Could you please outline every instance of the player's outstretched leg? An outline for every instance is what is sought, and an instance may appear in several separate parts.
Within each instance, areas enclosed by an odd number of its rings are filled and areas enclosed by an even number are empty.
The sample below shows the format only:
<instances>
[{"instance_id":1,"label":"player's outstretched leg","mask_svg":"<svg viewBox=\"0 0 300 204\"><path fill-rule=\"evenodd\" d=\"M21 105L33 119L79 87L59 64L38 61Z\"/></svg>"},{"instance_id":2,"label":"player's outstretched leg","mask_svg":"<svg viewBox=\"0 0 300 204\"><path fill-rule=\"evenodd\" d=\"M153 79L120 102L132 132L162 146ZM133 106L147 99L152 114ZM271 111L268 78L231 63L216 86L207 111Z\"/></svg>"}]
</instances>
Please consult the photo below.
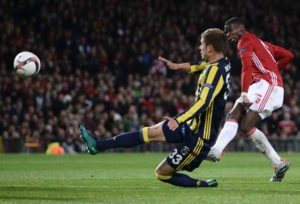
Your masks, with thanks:
<instances>
[{"instance_id":1,"label":"player's outstretched leg","mask_svg":"<svg viewBox=\"0 0 300 204\"><path fill-rule=\"evenodd\" d=\"M80 125L80 133L81 137L86 144L89 152L90 154L94 155L98 153L98 151L96 147L96 140L95 140L93 135L87 131L85 127L82 125Z\"/></svg>"},{"instance_id":2,"label":"player's outstretched leg","mask_svg":"<svg viewBox=\"0 0 300 204\"><path fill-rule=\"evenodd\" d=\"M102 140L95 140L93 135L87 131L85 127L82 125L80 125L80 133L83 140L87 145L89 153L93 155L105 150L115 148L125 148L134 147L140 144L146 143L149 142L148 129L148 127L144 127L144 128L138 131L123 133L114 137L108 139Z\"/></svg>"},{"instance_id":3,"label":"player's outstretched leg","mask_svg":"<svg viewBox=\"0 0 300 204\"><path fill-rule=\"evenodd\" d=\"M282 162L278 164L280 165L274 166L274 170L273 175L270 181L273 182L281 182L283 179L285 175L285 174L289 168L290 167L290 163L287 160L283 159L280 161Z\"/></svg>"}]
</instances>

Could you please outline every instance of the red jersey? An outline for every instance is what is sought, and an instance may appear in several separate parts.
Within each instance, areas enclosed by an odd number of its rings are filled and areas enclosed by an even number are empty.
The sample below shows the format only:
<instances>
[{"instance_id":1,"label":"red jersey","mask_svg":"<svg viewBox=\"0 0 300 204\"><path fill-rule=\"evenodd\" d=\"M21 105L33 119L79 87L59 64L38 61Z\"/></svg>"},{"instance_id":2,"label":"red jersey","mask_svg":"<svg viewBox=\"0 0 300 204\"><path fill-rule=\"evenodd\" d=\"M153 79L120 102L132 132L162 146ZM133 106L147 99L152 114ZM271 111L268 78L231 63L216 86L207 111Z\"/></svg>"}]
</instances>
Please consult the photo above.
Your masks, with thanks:
<instances>
[{"instance_id":1,"label":"red jersey","mask_svg":"<svg viewBox=\"0 0 300 204\"><path fill-rule=\"evenodd\" d=\"M237 47L241 58L242 66L242 77L241 75L242 92L248 92L248 89L252 82L258 80L263 79L267 81L270 85L275 86L279 86L283 87L282 79L278 67L283 68L287 64L288 64L293 57L292 53L291 53L285 49L263 41L254 35L246 31L241 37L238 42Z\"/></svg>"}]
</instances>

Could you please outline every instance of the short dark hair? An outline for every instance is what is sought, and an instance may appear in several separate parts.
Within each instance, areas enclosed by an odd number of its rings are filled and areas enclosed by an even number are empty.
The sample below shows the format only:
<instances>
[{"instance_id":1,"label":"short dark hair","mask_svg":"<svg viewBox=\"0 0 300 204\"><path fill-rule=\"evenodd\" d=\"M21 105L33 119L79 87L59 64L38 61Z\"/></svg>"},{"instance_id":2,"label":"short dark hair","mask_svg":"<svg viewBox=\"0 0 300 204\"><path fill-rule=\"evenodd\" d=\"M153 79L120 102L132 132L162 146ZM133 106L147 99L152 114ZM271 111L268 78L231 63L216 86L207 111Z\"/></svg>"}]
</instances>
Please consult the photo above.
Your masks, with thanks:
<instances>
[{"instance_id":1,"label":"short dark hair","mask_svg":"<svg viewBox=\"0 0 300 204\"><path fill-rule=\"evenodd\" d=\"M231 25L232 24L244 25L243 21L239 18L237 17L233 17L229 19L225 22L224 27L227 26Z\"/></svg>"},{"instance_id":2,"label":"short dark hair","mask_svg":"<svg viewBox=\"0 0 300 204\"><path fill-rule=\"evenodd\" d=\"M224 31L226 35L230 29L231 30L233 26L243 26L244 28L244 24L243 22L240 18L236 17L233 17L229 19L225 22L224 27Z\"/></svg>"},{"instance_id":3,"label":"short dark hair","mask_svg":"<svg viewBox=\"0 0 300 204\"><path fill-rule=\"evenodd\" d=\"M220 30L222 29L215 28L211 28L204 31L201 35L206 45L212 45L212 46L216 52L221 52L226 53L227 47L226 42L226 37L224 31Z\"/></svg>"}]
</instances>

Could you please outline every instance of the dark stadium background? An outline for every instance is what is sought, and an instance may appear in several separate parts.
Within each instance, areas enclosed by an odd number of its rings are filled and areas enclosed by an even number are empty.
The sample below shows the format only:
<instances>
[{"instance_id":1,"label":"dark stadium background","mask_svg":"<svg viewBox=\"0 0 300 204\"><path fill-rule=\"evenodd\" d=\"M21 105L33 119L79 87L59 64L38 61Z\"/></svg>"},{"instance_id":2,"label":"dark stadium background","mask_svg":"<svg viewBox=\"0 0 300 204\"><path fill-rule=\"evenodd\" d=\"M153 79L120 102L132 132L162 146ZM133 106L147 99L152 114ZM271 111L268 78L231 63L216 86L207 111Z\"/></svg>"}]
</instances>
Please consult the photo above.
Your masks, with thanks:
<instances>
[{"instance_id":1,"label":"dark stadium background","mask_svg":"<svg viewBox=\"0 0 300 204\"><path fill-rule=\"evenodd\" d=\"M54 141L59 141L67 153L85 152L85 148L79 137L78 131L79 123L83 122L94 133L105 139L121 132L134 130L160 122L163 115L175 115L190 105L193 99L196 77L170 71L156 58L161 55L176 62L200 61L198 50L200 32L211 27L222 28L225 20L233 16L239 16L244 20L249 31L253 32L265 40L282 46L294 52L295 58L287 67L283 74L285 86L285 100L283 108L275 112L270 118L259 124L277 150L284 151L300 151L300 145L300 83L299 62L300 40L300 5L299 1L259 0L247 1L217 0L213 1L203 0L178 1L172 0L143 0L139 1L119 0L89 0L85 1L37 0L0 0L0 151L5 152L44 152L48 144ZM18 78L13 71L12 63L15 55L22 50L31 51L38 55L42 62L42 67L38 76L26 80ZM240 62L234 50L230 50L229 55L233 65L231 82L232 88L227 111L235 98L239 96ZM237 137L227 150L252 151L255 147L242 137ZM131 150L136 151L148 150L157 151L169 150L169 146L154 144L142 146Z\"/></svg>"}]
</instances>

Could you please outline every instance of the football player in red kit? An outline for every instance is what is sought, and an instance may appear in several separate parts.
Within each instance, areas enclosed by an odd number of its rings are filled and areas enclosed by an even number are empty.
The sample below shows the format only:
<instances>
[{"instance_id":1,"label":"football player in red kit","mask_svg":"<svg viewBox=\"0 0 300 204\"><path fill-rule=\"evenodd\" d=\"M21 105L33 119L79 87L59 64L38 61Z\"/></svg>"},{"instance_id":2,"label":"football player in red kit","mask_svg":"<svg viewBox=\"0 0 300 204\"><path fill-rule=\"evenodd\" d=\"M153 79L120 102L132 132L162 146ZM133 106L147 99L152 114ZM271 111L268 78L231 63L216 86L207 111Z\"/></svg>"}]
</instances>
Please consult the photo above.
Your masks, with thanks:
<instances>
[{"instance_id":1,"label":"football player in red kit","mask_svg":"<svg viewBox=\"0 0 300 204\"><path fill-rule=\"evenodd\" d=\"M241 85L242 95L237 99L233 108L230 112L222 130L221 131L215 144L209 153L207 159L211 161L219 161L223 150L227 145L235 136L238 130L244 135L252 139L258 149L266 155L272 162L274 167L274 171L271 180L273 182L281 182L290 165L288 161L279 156L267 139L264 133L255 127L257 123L271 115L274 110L282 107L284 96L284 92L282 79L279 70L284 68L293 58L293 54L287 50L281 47L263 41L253 34L247 31L242 21L238 17L233 17L226 21L224 28L227 38L231 41L237 43L237 47L242 63Z\"/></svg>"}]
</instances>

